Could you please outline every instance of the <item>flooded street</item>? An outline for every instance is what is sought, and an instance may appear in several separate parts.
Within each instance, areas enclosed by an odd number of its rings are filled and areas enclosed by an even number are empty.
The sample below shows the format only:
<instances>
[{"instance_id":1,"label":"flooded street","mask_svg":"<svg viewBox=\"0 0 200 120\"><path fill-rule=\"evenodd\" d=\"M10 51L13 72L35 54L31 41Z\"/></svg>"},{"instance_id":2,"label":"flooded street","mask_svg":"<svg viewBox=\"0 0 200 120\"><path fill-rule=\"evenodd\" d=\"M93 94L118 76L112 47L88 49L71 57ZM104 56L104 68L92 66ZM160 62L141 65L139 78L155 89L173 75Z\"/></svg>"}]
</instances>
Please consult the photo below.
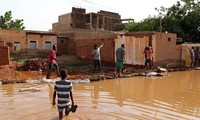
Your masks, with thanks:
<instances>
[{"instance_id":1,"label":"flooded street","mask_svg":"<svg viewBox=\"0 0 200 120\"><path fill-rule=\"evenodd\" d=\"M85 84L78 84L74 85L74 92L73 90L75 104L79 106L76 113L70 113L69 117L64 117L64 120L103 120L101 119L110 120L153 120L157 119L166 120L200 120L200 71L188 71L186 72L180 72L170 73L169 76L164 77L152 78L138 77L112 80L108 80L100 82L96 82ZM58 120L58 113L56 107L52 107L51 102L52 104L53 84L8 84L6 85L0 85L0 120ZM36 88L41 91L32 92L28 91L20 92L19 91L26 88Z\"/></svg>"}]
</instances>

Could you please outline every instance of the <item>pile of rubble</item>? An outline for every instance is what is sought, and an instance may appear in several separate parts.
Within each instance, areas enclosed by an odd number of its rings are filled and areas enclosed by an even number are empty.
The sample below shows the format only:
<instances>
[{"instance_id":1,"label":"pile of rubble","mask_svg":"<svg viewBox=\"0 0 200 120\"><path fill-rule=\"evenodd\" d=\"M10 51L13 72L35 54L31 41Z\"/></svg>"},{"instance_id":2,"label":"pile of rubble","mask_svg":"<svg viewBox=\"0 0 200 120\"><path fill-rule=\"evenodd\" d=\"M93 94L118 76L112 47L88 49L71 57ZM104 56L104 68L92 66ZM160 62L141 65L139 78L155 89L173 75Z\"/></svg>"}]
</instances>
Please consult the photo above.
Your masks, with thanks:
<instances>
[{"instance_id":1,"label":"pile of rubble","mask_svg":"<svg viewBox=\"0 0 200 120\"><path fill-rule=\"evenodd\" d=\"M18 68L17 69L17 70L24 71L37 71L42 70L43 72L46 68L47 63L47 59L38 58L34 58L32 59L28 59L23 65Z\"/></svg>"}]
</instances>

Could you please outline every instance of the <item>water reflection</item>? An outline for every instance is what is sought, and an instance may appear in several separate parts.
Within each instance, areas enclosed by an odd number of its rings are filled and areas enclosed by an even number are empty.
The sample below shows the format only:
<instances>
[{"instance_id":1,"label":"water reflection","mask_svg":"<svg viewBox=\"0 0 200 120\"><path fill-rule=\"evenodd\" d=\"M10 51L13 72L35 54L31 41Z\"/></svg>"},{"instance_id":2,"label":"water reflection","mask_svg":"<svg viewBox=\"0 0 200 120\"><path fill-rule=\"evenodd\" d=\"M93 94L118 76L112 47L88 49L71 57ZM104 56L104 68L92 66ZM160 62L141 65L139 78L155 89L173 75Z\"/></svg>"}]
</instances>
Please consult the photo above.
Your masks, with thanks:
<instances>
[{"instance_id":1,"label":"water reflection","mask_svg":"<svg viewBox=\"0 0 200 120\"><path fill-rule=\"evenodd\" d=\"M119 106L118 110L122 109L126 110L127 108L131 108L131 110L137 112L134 114L139 114L143 116L147 116L148 118L167 119L191 119L200 117L199 111L200 107L200 82L199 71L194 71L190 72L186 72L172 73L167 77L153 79L151 78L141 78L120 79L112 81L107 81L99 83L94 83L86 85L82 88L76 85L76 90L82 91L84 88L84 92L90 89L92 93L98 94L97 99L92 100L94 104L102 108L103 107L106 109L110 109L110 111L115 111L110 108L106 108L105 104L113 104L113 109L115 105ZM87 94L84 95L87 96ZM93 94L90 95L93 96Z\"/></svg>"},{"instance_id":2,"label":"water reflection","mask_svg":"<svg viewBox=\"0 0 200 120\"><path fill-rule=\"evenodd\" d=\"M114 119L119 120L123 119L148 120L160 119L181 120L196 120L200 118L200 71L192 71L190 72L183 72L171 73L168 77L154 78L147 78L143 77L126 79L122 79L105 81L86 84L82 84L74 85L74 101L80 106L75 114L70 114L70 116L64 119L79 119L77 120L92 119L98 120L105 119ZM0 86L0 119L9 117L8 113L19 113L15 119L42 119L57 120L57 112L56 107L52 107L51 105L53 90L53 85L38 85L19 84L15 85L4 85ZM26 88L30 87L34 86L43 89L39 92L33 93L27 92L23 93L19 93L18 90L22 88ZM23 107L21 106L23 103Z\"/></svg>"}]
</instances>

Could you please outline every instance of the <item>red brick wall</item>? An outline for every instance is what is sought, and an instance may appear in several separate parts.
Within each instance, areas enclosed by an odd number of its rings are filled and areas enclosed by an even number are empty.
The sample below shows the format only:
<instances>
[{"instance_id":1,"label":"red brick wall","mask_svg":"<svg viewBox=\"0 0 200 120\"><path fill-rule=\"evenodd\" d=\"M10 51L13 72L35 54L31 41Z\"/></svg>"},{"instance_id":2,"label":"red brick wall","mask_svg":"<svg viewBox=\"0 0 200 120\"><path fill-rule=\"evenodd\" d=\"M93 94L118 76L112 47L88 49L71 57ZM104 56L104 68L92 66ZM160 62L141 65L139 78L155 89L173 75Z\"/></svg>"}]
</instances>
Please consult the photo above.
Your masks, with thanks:
<instances>
[{"instance_id":1,"label":"red brick wall","mask_svg":"<svg viewBox=\"0 0 200 120\"><path fill-rule=\"evenodd\" d=\"M59 55L63 54L74 55L75 53L75 42L71 37L71 39L67 37L60 37L59 39L58 37L57 46L58 46L57 49Z\"/></svg>"},{"instance_id":2,"label":"red brick wall","mask_svg":"<svg viewBox=\"0 0 200 120\"><path fill-rule=\"evenodd\" d=\"M76 41L76 49L77 57L82 60L89 62L91 62L93 60L92 53L93 48L94 44L102 45L100 44L103 43L104 43L104 45L101 49L100 52L101 56L101 60L103 64L106 64L113 65L114 63L115 58L114 57L115 50L114 46L115 46L114 42L114 38L109 38L111 39L106 38L108 39L80 39Z\"/></svg>"},{"instance_id":3,"label":"red brick wall","mask_svg":"<svg viewBox=\"0 0 200 120\"><path fill-rule=\"evenodd\" d=\"M57 39L57 52L59 55L63 54L67 54L67 38L63 37L61 39L61 37Z\"/></svg>"},{"instance_id":4,"label":"red brick wall","mask_svg":"<svg viewBox=\"0 0 200 120\"><path fill-rule=\"evenodd\" d=\"M114 64L115 58L114 59L115 49L115 45L114 40L117 36L117 34L113 32L105 31L93 30L75 29L70 29L70 30L63 32L61 32L57 35L59 36L58 41L58 53L61 54L67 54L71 55L75 54L80 59L87 62L91 62L92 58L92 55L91 55L93 48L94 44L101 44L103 40L104 45L101 49L101 59L103 64L107 64L111 65ZM62 45L61 43L62 38L64 42ZM68 36L66 37L62 37L63 36Z\"/></svg>"},{"instance_id":5,"label":"red brick wall","mask_svg":"<svg viewBox=\"0 0 200 120\"><path fill-rule=\"evenodd\" d=\"M9 65L10 61L10 51L8 46L0 46L0 65Z\"/></svg>"}]
</instances>

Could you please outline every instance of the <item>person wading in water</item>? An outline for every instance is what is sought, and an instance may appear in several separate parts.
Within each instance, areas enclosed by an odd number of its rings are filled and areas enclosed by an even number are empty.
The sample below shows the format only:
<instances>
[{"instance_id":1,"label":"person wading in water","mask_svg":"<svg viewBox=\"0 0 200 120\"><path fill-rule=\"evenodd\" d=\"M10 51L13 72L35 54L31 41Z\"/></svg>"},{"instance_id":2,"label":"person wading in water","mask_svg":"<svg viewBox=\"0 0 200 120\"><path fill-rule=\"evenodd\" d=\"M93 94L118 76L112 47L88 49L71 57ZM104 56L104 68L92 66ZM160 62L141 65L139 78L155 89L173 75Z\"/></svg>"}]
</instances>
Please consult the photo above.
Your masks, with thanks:
<instances>
[{"instance_id":1,"label":"person wading in water","mask_svg":"<svg viewBox=\"0 0 200 120\"><path fill-rule=\"evenodd\" d=\"M78 106L79 105L74 105L74 103L72 91L72 82L68 80L66 80L67 76L67 71L65 70L63 70L60 72L61 80L55 82L54 89L53 100L52 105L55 106L56 102L55 103L56 96L57 94L57 104L59 115L59 120L62 120L63 116L63 111L65 108L65 115L68 115L70 111L75 112Z\"/></svg>"}]
</instances>

